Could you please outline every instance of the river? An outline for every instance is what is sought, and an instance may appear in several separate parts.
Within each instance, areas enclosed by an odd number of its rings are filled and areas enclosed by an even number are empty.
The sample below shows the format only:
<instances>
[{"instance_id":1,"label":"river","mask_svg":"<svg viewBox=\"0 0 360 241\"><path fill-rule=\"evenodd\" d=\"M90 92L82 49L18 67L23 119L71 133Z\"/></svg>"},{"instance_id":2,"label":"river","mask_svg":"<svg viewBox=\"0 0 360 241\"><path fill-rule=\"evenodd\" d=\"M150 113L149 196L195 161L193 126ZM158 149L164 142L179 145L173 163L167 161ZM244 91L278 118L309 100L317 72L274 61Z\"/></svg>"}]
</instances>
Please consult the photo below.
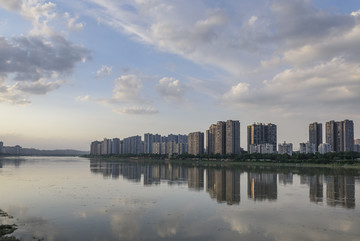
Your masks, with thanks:
<instances>
[{"instance_id":1,"label":"river","mask_svg":"<svg viewBox=\"0 0 360 241\"><path fill-rule=\"evenodd\" d=\"M251 240L257 241L268 240L284 241L293 240L360 240L360 169L304 168L247 166L231 167L204 167L176 163L115 162L75 157L8 157L0 159L0 208L15 218L11 220L0 219L2 223L12 222L17 224L18 228L13 235L25 241L44 240L110 241L117 240Z\"/></svg>"}]
</instances>

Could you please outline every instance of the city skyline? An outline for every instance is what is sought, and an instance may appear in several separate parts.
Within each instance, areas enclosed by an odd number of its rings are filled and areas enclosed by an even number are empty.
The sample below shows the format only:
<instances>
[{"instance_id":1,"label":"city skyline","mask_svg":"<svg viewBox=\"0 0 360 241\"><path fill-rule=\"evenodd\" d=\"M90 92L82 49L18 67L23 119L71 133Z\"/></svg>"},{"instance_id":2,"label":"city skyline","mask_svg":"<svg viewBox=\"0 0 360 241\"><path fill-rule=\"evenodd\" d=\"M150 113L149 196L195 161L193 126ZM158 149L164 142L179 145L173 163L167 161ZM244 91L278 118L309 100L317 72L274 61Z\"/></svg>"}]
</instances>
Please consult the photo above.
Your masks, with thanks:
<instances>
[{"instance_id":1,"label":"city skyline","mask_svg":"<svg viewBox=\"0 0 360 241\"><path fill-rule=\"evenodd\" d=\"M240 144L243 149L247 150L247 126L255 122L277 124L277 142L293 143L295 147L308 140L309 124L316 122L325 124L329 120L354 120L354 139L360 138L360 114L357 109L360 102L360 76L358 46L360 38L360 2L353 0L342 2L337 1L299 0L222 1L210 0L178 1L81 0L77 1L17 0L10 1L0 0L0 107L3 114L0 120L0 140L10 146L17 145L42 149L69 149L88 150L90 141L107 137L124 138L146 133L156 133L166 135L173 132L187 134L196 131L206 132L207 128L218 120L240 120Z\"/></svg>"},{"instance_id":2,"label":"city skyline","mask_svg":"<svg viewBox=\"0 0 360 241\"><path fill-rule=\"evenodd\" d=\"M218 154L223 155L241 154L244 150L240 145L240 122L237 120L229 120L225 121L219 121L215 124L211 124L209 128L205 133L200 131L192 132L187 135L177 134L179 135L170 134L167 136L162 136L158 134L145 133L143 142L140 135L125 138L121 141L119 138L109 139L106 138L102 141L92 141L90 145L90 155L96 155L119 154L156 154L179 155L188 153L194 155L214 155ZM293 143L281 143L277 141L277 125L272 123L256 123L247 126L247 152L251 154L253 153L270 154L275 153L292 155L293 151L301 153L317 153L324 154L330 152L346 152L351 151L360 152L360 139L354 139L354 124L352 120L337 121L331 120L325 124L325 142L322 142L323 130L322 123L315 122L309 124L308 141L299 143L299 148L294 147ZM136 143L126 142L127 139L133 139L136 138ZM136 151L125 151L128 149L136 149Z\"/></svg>"}]
</instances>

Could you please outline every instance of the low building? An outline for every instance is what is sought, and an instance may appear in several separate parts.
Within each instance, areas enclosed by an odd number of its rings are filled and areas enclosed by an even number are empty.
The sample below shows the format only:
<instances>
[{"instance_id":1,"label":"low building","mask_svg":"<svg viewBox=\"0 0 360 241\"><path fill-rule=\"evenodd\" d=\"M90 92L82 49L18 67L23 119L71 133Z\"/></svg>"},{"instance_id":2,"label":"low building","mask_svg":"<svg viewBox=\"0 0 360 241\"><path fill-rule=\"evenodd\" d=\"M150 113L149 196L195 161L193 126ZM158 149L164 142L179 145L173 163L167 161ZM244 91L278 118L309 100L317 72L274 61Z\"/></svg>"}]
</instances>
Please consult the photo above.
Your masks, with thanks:
<instances>
[{"instance_id":1,"label":"low building","mask_svg":"<svg viewBox=\"0 0 360 241\"><path fill-rule=\"evenodd\" d=\"M300 153L303 154L313 153L314 155L316 152L316 148L315 144L308 142L306 143L300 143Z\"/></svg>"},{"instance_id":2,"label":"low building","mask_svg":"<svg viewBox=\"0 0 360 241\"><path fill-rule=\"evenodd\" d=\"M330 144L326 143L321 143L318 147L318 149L319 153L324 154L330 152L331 152L332 148Z\"/></svg>"},{"instance_id":3,"label":"low building","mask_svg":"<svg viewBox=\"0 0 360 241\"><path fill-rule=\"evenodd\" d=\"M271 154L276 153L272 144L265 143L267 144L252 144L249 146L249 150L250 154L254 153L267 154Z\"/></svg>"},{"instance_id":4,"label":"low building","mask_svg":"<svg viewBox=\"0 0 360 241\"><path fill-rule=\"evenodd\" d=\"M354 151L356 152L360 152L360 144L354 144Z\"/></svg>"},{"instance_id":5,"label":"low building","mask_svg":"<svg viewBox=\"0 0 360 241\"><path fill-rule=\"evenodd\" d=\"M278 145L278 153L281 154L287 154L291 156L293 152L293 145L292 143L288 143L284 142L284 143Z\"/></svg>"}]
</instances>

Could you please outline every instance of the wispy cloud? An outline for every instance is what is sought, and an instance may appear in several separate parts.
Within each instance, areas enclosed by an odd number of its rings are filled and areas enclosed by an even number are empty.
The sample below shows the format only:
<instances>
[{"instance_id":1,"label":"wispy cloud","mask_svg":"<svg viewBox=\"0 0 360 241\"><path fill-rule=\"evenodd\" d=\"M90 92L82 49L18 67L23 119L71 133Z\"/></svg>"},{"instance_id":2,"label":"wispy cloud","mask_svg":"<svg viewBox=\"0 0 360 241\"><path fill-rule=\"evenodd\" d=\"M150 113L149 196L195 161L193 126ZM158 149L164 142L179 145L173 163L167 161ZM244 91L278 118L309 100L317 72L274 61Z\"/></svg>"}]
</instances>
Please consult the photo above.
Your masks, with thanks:
<instances>
[{"instance_id":1,"label":"wispy cloud","mask_svg":"<svg viewBox=\"0 0 360 241\"><path fill-rule=\"evenodd\" d=\"M79 17L78 16L72 17L69 12L65 12L64 15L65 19L67 22L67 27L72 31L77 32L83 30L83 29L85 26L85 24L81 22L77 22Z\"/></svg>"},{"instance_id":2,"label":"wispy cloud","mask_svg":"<svg viewBox=\"0 0 360 241\"><path fill-rule=\"evenodd\" d=\"M122 114L140 115L148 115L157 114L158 112L158 110L153 107L146 107L136 106L132 106L130 107L126 107L118 109L114 109L115 112Z\"/></svg>"}]
</instances>

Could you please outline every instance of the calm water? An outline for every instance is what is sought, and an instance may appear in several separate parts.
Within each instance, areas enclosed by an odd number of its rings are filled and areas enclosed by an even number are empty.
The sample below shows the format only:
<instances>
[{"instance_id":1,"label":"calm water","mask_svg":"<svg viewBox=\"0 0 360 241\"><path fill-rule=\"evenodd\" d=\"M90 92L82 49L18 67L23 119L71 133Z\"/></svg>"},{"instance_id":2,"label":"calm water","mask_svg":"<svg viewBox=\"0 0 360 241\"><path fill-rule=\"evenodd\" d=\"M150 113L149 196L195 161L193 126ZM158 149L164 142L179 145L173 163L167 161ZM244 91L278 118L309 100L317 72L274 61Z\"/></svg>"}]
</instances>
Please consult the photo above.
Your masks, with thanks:
<instances>
[{"instance_id":1,"label":"calm water","mask_svg":"<svg viewBox=\"0 0 360 241\"><path fill-rule=\"evenodd\" d=\"M208 168L169 164L116 163L70 157L28 157L0 159L0 208L14 216L13 220L1 219L3 223L16 222L20 228L13 234L25 240L135 240L266 240L360 240L360 171L354 170L307 168L298 169L294 168L247 167L233 168Z\"/></svg>"}]
</instances>

